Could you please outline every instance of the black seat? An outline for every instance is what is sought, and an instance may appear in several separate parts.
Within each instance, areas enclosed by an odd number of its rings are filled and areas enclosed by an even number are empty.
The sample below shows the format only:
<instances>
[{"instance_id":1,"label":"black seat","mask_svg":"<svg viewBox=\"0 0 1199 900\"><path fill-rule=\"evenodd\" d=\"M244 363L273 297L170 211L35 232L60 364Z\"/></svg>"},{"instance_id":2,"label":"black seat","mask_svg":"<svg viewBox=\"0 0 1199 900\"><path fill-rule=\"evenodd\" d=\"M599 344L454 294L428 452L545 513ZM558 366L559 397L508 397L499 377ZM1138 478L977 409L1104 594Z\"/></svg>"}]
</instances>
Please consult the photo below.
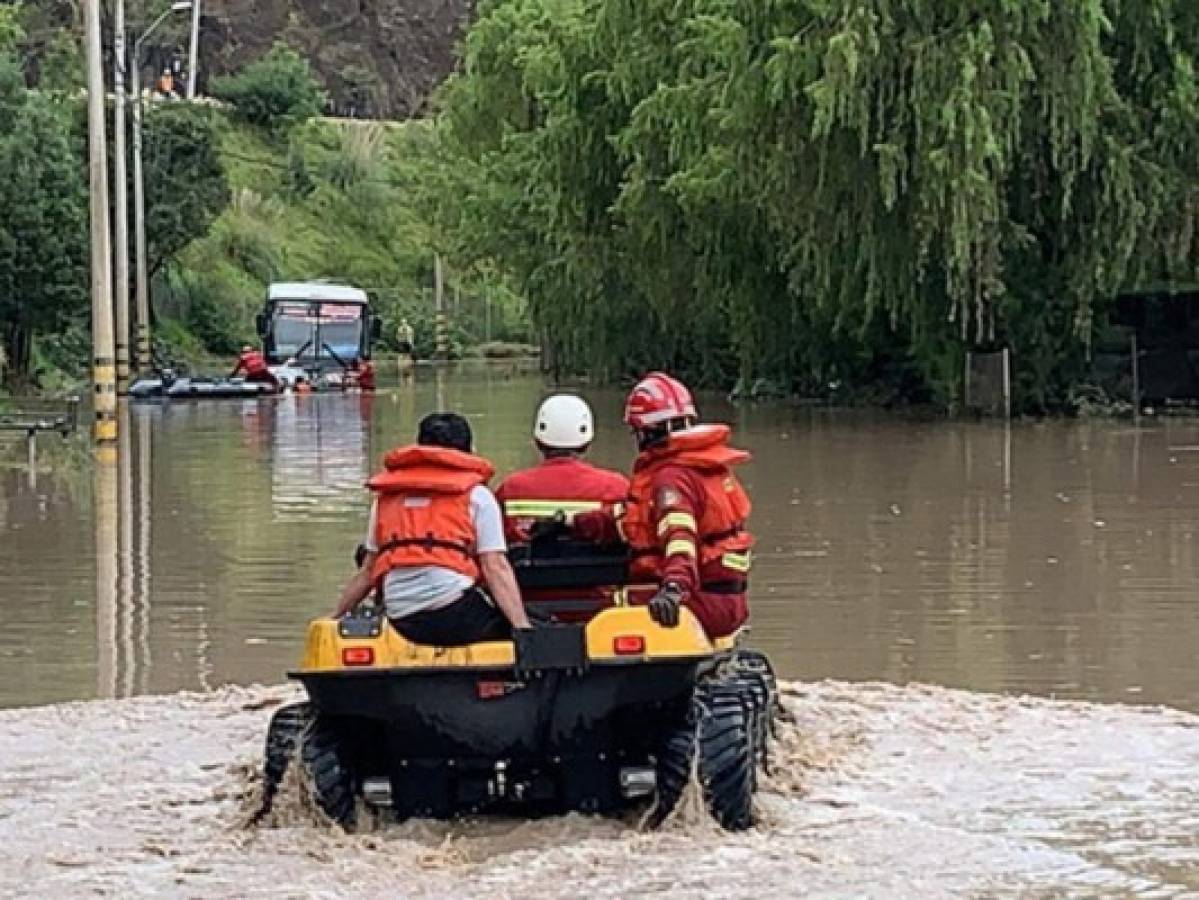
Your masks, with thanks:
<instances>
[{"instance_id":1,"label":"black seat","mask_svg":"<svg viewBox=\"0 0 1199 900\"><path fill-rule=\"evenodd\" d=\"M579 589L620 586L626 583L628 575L629 555L628 548L623 544L600 545L568 539L556 539L512 545L508 553L520 588L541 591L556 589Z\"/></svg>"}]
</instances>

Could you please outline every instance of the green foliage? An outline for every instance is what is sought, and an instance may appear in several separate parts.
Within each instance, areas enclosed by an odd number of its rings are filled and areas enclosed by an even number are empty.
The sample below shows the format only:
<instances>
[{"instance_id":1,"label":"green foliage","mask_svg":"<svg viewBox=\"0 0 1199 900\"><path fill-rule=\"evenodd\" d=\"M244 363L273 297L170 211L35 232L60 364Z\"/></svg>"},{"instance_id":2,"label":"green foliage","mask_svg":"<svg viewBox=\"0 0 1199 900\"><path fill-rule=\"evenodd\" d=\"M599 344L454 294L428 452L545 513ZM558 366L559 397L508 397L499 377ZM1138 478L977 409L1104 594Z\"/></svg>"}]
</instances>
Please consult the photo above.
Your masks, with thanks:
<instances>
[{"instance_id":1,"label":"green foliage","mask_svg":"<svg viewBox=\"0 0 1199 900\"><path fill-rule=\"evenodd\" d=\"M0 171L5 175L0 181L0 328L7 351L9 380L21 380L27 373L32 359L34 334L61 329L84 308L86 300L86 195L77 147L72 143L71 118L58 106L47 103L24 89L15 58L0 54Z\"/></svg>"},{"instance_id":2,"label":"green foliage","mask_svg":"<svg viewBox=\"0 0 1199 900\"><path fill-rule=\"evenodd\" d=\"M25 36L25 31L21 23L22 3L6 3L0 7L0 54L9 54L16 50Z\"/></svg>"},{"instance_id":3,"label":"green foliage","mask_svg":"<svg viewBox=\"0 0 1199 900\"><path fill-rule=\"evenodd\" d=\"M263 58L251 64L237 74L213 79L212 95L232 104L238 116L246 122L277 131L285 130L319 113L322 101L322 93L319 83L311 73L307 60L286 45L277 43Z\"/></svg>"},{"instance_id":4,"label":"green foliage","mask_svg":"<svg viewBox=\"0 0 1199 900\"><path fill-rule=\"evenodd\" d=\"M978 0L969 4L924 0L808 0L763 4L715 0L491 0L467 38L463 71L444 90L444 143L477 189L444 184L459 264L498 259L529 299L533 316L570 364L606 375L664 365L704 381L750 384L760 376L804 390L884 382L905 395L950 404L957 393L966 345L1010 343L1024 406L1047 406L1082 369L1090 336L1112 295L1132 282L1194 277L1197 267L1199 4L1164 0Z\"/></svg>"},{"instance_id":5,"label":"green foliage","mask_svg":"<svg viewBox=\"0 0 1199 900\"><path fill-rule=\"evenodd\" d=\"M143 127L148 257L151 271L156 271L191 242L205 234L229 201L230 192L218 151L219 145L218 125L214 111L194 104L158 103L150 106L146 112Z\"/></svg>"}]
</instances>

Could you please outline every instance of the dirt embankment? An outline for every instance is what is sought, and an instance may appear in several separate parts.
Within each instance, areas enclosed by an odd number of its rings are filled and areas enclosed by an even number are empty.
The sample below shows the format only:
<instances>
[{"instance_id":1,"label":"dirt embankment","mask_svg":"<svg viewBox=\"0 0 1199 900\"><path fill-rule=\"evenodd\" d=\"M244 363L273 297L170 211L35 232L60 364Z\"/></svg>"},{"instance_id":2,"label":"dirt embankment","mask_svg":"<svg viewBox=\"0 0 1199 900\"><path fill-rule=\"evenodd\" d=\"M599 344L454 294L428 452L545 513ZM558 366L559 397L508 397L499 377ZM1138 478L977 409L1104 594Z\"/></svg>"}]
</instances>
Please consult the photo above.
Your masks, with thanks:
<instances>
[{"instance_id":1,"label":"dirt embankment","mask_svg":"<svg viewBox=\"0 0 1199 900\"><path fill-rule=\"evenodd\" d=\"M275 41L283 41L305 55L328 89L334 113L397 119L421 113L434 89L453 71L456 63L456 46L474 14L475 0L206 0L203 8L200 85L210 76L234 71L264 54Z\"/></svg>"}]
</instances>

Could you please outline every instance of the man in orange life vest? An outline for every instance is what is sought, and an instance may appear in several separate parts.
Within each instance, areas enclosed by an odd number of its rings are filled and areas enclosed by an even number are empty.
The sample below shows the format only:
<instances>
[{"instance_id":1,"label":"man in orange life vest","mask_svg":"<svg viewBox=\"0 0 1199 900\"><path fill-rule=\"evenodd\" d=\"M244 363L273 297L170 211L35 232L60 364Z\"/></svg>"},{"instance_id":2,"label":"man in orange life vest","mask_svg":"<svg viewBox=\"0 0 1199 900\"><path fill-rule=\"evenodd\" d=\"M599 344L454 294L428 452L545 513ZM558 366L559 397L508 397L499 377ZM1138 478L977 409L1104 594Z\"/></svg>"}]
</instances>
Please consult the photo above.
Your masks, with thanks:
<instances>
[{"instance_id":1,"label":"man in orange life vest","mask_svg":"<svg viewBox=\"0 0 1199 900\"><path fill-rule=\"evenodd\" d=\"M246 381L269 383L277 386L278 382L270 370L263 353L246 344L242 349L236 364L230 376L232 379L244 371Z\"/></svg>"},{"instance_id":2,"label":"man in orange life vest","mask_svg":"<svg viewBox=\"0 0 1199 900\"><path fill-rule=\"evenodd\" d=\"M343 591L334 615L346 615L374 589L381 594L388 617L399 632L413 642L443 647L510 638L512 629L531 627L507 556L500 508L485 484L495 471L488 461L471 453L472 437L468 421L453 412L428 415L420 424L417 444L391 450L384 459L385 469L367 482L376 495L372 508L364 554L358 571Z\"/></svg>"},{"instance_id":3,"label":"man in orange life vest","mask_svg":"<svg viewBox=\"0 0 1199 900\"><path fill-rule=\"evenodd\" d=\"M682 383L662 373L651 373L635 386L627 399L624 419L634 432L638 448L625 515L619 524L633 556L631 583L649 581L657 587L647 604L656 622L672 628L678 624L680 605L690 609L712 638L733 634L748 618L747 591L752 537L744 526L751 507L746 493L731 468L747 461L750 454L728 446L729 427L717 424L697 424L697 412L690 392ZM606 527L601 519L590 515L577 518L575 528L579 536L593 538ZM646 600L630 590L632 602Z\"/></svg>"},{"instance_id":4,"label":"man in orange life vest","mask_svg":"<svg viewBox=\"0 0 1199 900\"><path fill-rule=\"evenodd\" d=\"M534 443L544 459L538 466L512 473L501 484L496 495L503 508L506 538L512 542L529 540L531 528L538 522L545 522L559 516L568 521L579 513L605 510L610 513L625 501L630 483L622 474L591 465L582 458L595 437L592 410L582 398L567 393L549 396L540 406L534 421Z\"/></svg>"}]
</instances>

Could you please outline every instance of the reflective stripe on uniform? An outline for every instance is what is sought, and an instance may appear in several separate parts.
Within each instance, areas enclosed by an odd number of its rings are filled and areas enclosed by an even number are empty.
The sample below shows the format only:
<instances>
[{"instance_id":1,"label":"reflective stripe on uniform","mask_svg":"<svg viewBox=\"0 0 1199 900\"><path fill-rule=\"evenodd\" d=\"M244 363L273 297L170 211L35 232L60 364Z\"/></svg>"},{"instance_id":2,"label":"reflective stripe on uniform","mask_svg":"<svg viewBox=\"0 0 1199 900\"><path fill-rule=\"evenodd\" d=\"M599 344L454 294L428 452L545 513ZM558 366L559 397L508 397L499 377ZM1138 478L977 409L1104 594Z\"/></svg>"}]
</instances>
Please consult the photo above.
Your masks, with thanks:
<instances>
[{"instance_id":1,"label":"reflective stripe on uniform","mask_svg":"<svg viewBox=\"0 0 1199 900\"><path fill-rule=\"evenodd\" d=\"M739 572L749 572L753 558L749 552L743 553L729 552L722 555L721 560L722 566L728 569Z\"/></svg>"},{"instance_id":2,"label":"reflective stripe on uniform","mask_svg":"<svg viewBox=\"0 0 1199 900\"><path fill-rule=\"evenodd\" d=\"M694 557L697 555L695 543L691 540L687 539L676 539L671 541L666 545L665 552L665 556L669 557L678 554L684 554Z\"/></svg>"},{"instance_id":3,"label":"reflective stripe on uniform","mask_svg":"<svg viewBox=\"0 0 1199 900\"><path fill-rule=\"evenodd\" d=\"M549 518L560 512L564 512L568 519L579 513L600 510L603 505L600 501L540 500L509 500L504 502L504 513L510 517L517 518Z\"/></svg>"},{"instance_id":4,"label":"reflective stripe on uniform","mask_svg":"<svg viewBox=\"0 0 1199 900\"><path fill-rule=\"evenodd\" d=\"M659 537L664 536L666 532L673 528L680 528L689 530L693 532L698 530L695 517L689 513L676 511L666 514L659 522L657 528L657 533Z\"/></svg>"}]
</instances>

